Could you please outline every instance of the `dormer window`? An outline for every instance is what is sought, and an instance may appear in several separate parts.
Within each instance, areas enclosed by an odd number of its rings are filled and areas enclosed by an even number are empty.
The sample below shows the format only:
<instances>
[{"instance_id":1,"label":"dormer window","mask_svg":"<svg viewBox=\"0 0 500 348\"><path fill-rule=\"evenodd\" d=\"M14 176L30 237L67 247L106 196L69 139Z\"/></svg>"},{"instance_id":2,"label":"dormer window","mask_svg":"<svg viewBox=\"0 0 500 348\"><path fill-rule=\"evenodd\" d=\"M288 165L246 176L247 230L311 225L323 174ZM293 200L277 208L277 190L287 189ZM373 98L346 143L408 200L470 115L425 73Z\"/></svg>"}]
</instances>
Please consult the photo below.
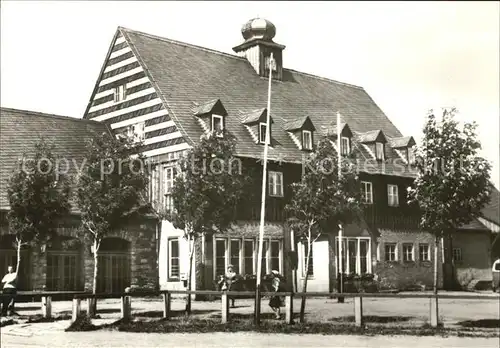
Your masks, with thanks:
<instances>
[{"instance_id":1,"label":"dormer window","mask_svg":"<svg viewBox=\"0 0 500 348\"><path fill-rule=\"evenodd\" d=\"M114 102L120 102L125 100L126 98L126 84L123 84L116 87L115 86L114 93Z\"/></svg>"},{"instance_id":2,"label":"dormer window","mask_svg":"<svg viewBox=\"0 0 500 348\"><path fill-rule=\"evenodd\" d=\"M219 137L223 137L222 132L224 129L224 121L223 116L214 114L213 116L212 114L211 127L211 131L213 132L217 132L217 136Z\"/></svg>"},{"instance_id":3,"label":"dormer window","mask_svg":"<svg viewBox=\"0 0 500 348\"><path fill-rule=\"evenodd\" d=\"M375 145L375 151L376 159L378 160L382 160L382 162L385 158L384 152L384 143L378 142L376 142Z\"/></svg>"},{"instance_id":4,"label":"dormer window","mask_svg":"<svg viewBox=\"0 0 500 348\"><path fill-rule=\"evenodd\" d=\"M312 150L313 148L312 132L308 130L303 130L302 133L302 148L305 150Z\"/></svg>"},{"instance_id":5,"label":"dormer window","mask_svg":"<svg viewBox=\"0 0 500 348\"><path fill-rule=\"evenodd\" d=\"M259 141L261 144L265 144L266 137L267 125L266 123L261 122L259 125Z\"/></svg>"},{"instance_id":6,"label":"dormer window","mask_svg":"<svg viewBox=\"0 0 500 348\"><path fill-rule=\"evenodd\" d=\"M350 138L348 137L341 137L341 155L345 155L345 156L349 155L351 150L350 147Z\"/></svg>"}]
</instances>

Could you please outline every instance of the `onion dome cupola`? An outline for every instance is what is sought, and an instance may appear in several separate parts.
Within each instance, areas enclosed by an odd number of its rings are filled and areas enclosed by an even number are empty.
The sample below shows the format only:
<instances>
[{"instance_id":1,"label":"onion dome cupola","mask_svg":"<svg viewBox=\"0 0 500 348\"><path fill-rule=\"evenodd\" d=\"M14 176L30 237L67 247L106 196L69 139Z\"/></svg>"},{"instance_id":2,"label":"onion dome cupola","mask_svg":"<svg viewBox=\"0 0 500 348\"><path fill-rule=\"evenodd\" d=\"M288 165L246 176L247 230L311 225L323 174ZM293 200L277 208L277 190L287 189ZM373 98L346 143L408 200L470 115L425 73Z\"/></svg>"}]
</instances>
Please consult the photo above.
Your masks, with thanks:
<instances>
[{"instance_id":1,"label":"onion dome cupola","mask_svg":"<svg viewBox=\"0 0 500 348\"><path fill-rule=\"evenodd\" d=\"M247 59L257 73L261 76L267 77L271 67L273 78L280 80L282 79L283 56L282 52L286 46L275 43L273 40L276 34L276 28L273 23L266 19L260 18L255 18L246 22L243 26L241 30L242 35L245 41L241 44L233 48L238 55ZM270 60L271 52L273 55L273 61L270 65Z\"/></svg>"}]
</instances>

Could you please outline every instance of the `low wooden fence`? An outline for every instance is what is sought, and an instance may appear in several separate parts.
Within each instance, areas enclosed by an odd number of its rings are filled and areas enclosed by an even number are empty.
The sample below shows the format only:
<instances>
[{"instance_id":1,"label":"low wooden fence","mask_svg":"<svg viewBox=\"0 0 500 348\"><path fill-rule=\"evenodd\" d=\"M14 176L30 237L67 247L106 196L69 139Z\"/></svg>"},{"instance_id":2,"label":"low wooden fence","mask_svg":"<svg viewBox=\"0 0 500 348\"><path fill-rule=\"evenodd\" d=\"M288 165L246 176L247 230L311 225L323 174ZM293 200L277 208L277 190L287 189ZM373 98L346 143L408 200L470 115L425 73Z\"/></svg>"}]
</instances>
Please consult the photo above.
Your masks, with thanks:
<instances>
[{"instance_id":1,"label":"low wooden fence","mask_svg":"<svg viewBox=\"0 0 500 348\"><path fill-rule=\"evenodd\" d=\"M97 299L121 298L121 319L131 319L131 297L163 296L163 319L170 319L172 295L176 294L189 295L221 296L221 323L228 323L230 316L229 297L252 296L257 299L256 292L207 291L201 290L190 291L176 290L164 290L162 291L140 291L117 293L108 293L96 294L77 292L23 292L22 294L41 299L41 306L42 316L48 318L52 317L52 297L59 295L73 295L72 310L72 322L74 322L80 314L82 309L82 299L87 301L87 313L94 314ZM439 324L439 299L493 300L499 301L500 297L496 295L475 295L427 294L404 294L382 293L340 293L318 292L297 293L287 292L261 292L259 296L285 296L285 322L293 325L293 299L302 297L353 298L355 325L359 327L364 326L363 315L363 298L390 298L405 299L410 298L429 299L429 309L430 325L436 328ZM253 310L257 325L260 321L260 308L256 305Z\"/></svg>"}]
</instances>

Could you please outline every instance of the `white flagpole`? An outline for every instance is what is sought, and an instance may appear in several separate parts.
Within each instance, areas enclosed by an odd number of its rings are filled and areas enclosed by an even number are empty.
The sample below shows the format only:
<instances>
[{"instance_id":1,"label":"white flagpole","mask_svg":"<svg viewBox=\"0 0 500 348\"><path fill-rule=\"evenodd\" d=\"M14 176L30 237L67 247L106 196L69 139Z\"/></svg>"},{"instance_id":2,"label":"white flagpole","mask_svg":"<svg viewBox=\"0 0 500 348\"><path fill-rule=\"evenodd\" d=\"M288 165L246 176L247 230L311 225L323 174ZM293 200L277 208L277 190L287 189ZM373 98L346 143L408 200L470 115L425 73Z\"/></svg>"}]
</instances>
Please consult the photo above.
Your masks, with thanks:
<instances>
[{"instance_id":1,"label":"white flagpole","mask_svg":"<svg viewBox=\"0 0 500 348\"><path fill-rule=\"evenodd\" d=\"M266 196L267 166L268 150L268 146L270 142L270 124L271 102L271 88L272 76L273 54L271 53L269 64L269 74L268 95L267 108L266 131L264 150L263 166L262 185L261 208L258 251L257 270L256 289L260 292L260 287L262 274L261 274L264 230L265 212ZM260 301L259 304L259 308L260 306Z\"/></svg>"},{"instance_id":2,"label":"white flagpole","mask_svg":"<svg viewBox=\"0 0 500 348\"><path fill-rule=\"evenodd\" d=\"M338 226L340 231L338 233L339 237L339 249L338 247L339 252L338 259L340 282L340 293L344 292L343 291L343 261L342 256L343 250L342 246L343 236L343 227L340 222ZM338 179L340 182L341 174L341 137L340 114L337 110L337 144L338 166Z\"/></svg>"}]
</instances>

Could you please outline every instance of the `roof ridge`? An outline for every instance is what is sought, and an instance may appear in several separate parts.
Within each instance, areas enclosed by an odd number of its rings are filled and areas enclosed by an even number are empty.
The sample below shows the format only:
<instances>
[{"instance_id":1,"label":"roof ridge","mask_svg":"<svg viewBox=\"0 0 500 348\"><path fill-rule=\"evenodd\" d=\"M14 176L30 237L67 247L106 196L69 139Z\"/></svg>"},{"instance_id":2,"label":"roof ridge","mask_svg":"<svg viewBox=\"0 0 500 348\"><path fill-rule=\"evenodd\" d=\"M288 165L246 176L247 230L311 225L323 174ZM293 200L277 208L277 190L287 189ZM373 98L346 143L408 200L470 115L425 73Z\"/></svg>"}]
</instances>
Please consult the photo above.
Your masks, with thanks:
<instances>
[{"instance_id":1,"label":"roof ridge","mask_svg":"<svg viewBox=\"0 0 500 348\"><path fill-rule=\"evenodd\" d=\"M349 87L351 87L359 89L364 90L364 87L356 85L343 82L329 78L324 77L308 73L303 72L296 70L288 68L283 68L283 70L284 70L292 72L321 80Z\"/></svg>"},{"instance_id":2,"label":"roof ridge","mask_svg":"<svg viewBox=\"0 0 500 348\"><path fill-rule=\"evenodd\" d=\"M246 61L246 58L242 57L232 54L208 48L164 37L144 32L131 29L125 27L119 26L118 29L131 33L133 33L144 36L159 40L164 41L182 46L189 47L212 53L217 54L231 58ZM300 74L306 76L333 83L345 86L359 89L364 90L362 86L355 85L324 77L312 74L307 73L292 69L283 67L283 70Z\"/></svg>"},{"instance_id":3,"label":"roof ridge","mask_svg":"<svg viewBox=\"0 0 500 348\"><path fill-rule=\"evenodd\" d=\"M34 111L30 110L20 109L5 107L0 107L1 112L8 111L18 113L22 115L30 115L44 117L60 119L79 122L95 124L102 124L104 123L100 122L94 120L90 120L79 118L68 116L59 115L42 112Z\"/></svg>"},{"instance_id":4,"label":"roof ridge","mask_svg":"<svg viewBox=\"0 0 500 348\"><path fill-rule=\"evenodd\" d=\"M119 29L130 33L134 33L140 35L163 41L182 46L189 47L212 53L221 55L241 60L246 60L245 58L232 54L212 49L180 41L164 37L140 31L134 30L127 28L119 26Z\"/></svg>"}]
</instances>

